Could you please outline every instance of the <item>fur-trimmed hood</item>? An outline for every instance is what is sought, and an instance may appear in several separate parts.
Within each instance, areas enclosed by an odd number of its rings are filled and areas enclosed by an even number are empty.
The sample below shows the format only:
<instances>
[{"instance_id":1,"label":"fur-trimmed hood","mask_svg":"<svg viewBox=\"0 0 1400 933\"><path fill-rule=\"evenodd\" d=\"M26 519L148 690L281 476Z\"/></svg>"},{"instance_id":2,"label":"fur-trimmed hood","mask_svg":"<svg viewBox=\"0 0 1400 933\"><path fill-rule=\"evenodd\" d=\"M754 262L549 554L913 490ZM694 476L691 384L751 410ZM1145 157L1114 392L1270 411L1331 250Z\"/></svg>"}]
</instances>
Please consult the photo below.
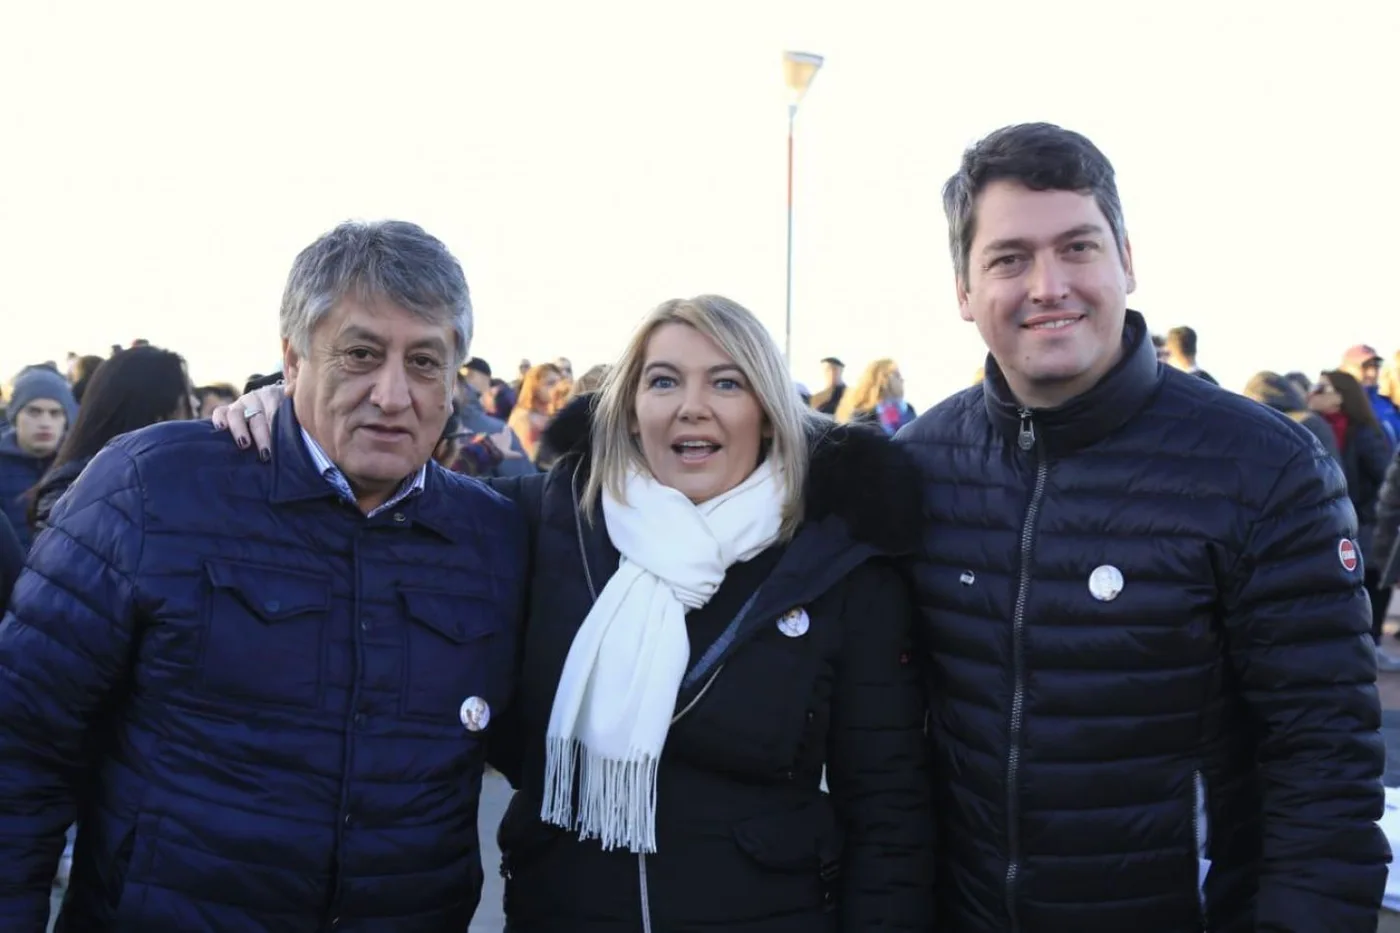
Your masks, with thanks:
<instances>
[{"instance_id":1,"label":"fur-trimmed hood","mask_svg":"<svg viewBox=\"0 0 1400 933\"><path fill-rule=\"evenodd\" d=\"M845 524L852 538L890 555L910 554L918 547L922 527L922 491L920 476L902 448L895 445L876 426L828 424L809 433L810 464L806 492L806 522L815 522L834 515ZM544 443L560 454L560 459L589 458L594 395L580 395L557 414L544 433Z\"/></svg>"}]
</instances>

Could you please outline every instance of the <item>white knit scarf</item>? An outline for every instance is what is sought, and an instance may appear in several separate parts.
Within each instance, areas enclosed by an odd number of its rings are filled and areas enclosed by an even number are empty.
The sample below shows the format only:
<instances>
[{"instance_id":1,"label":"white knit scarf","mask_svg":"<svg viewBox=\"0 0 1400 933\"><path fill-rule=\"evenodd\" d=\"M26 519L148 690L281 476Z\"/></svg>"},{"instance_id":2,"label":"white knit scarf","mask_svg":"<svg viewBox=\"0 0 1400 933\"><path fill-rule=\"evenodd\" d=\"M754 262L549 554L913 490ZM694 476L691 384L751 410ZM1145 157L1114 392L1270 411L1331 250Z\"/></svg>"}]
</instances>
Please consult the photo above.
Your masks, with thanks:
<instances>
[{"instance_id":1,"label":"white knit scarf","mask_svg":"<svg viewBox=\"0 0 1400 933\"><path fill-rule=\"evenodd\" d=\"M778 539L784 490L781 473L768 460L735 489L697 506L678 491L634 470L625 483L625 504L605 493L601 502L610 539L621 555L620 563L576 633L561 674L546 735L547 758L541 819L580 832L581 839L598 838L605 849L623 848L636 852L656 852L655 819L657 769L689 657L685 612L704 606L719 588L728 567L756 556ZM578 772L578 806L573 801L575 768Z\"/></svg>"}]
</instances>

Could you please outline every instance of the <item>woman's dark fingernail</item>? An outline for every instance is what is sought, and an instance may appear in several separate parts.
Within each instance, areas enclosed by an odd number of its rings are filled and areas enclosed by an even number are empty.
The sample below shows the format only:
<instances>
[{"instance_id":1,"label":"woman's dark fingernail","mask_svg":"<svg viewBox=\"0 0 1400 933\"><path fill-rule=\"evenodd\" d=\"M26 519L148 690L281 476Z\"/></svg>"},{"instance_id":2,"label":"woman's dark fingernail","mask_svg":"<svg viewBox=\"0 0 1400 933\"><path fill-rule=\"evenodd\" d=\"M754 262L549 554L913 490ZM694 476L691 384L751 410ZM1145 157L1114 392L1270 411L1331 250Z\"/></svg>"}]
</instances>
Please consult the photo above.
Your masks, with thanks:
<instances>
[{"instance_id":1,"label":"woman's dark fingernail","mask_svg":"<svg viewBox=\"0 0 1400 933\"><path fill-rule=\"evenodd\" d=\"M263 463L270 462L271 456L270 449L262 448L259 452L259 458Z\"/></svg>"},{"instance_id":2,"label":"woman's dark fingernail","mask_svg":"<svg viewBox=\"0 0 1400 933\"><path fill-rule=\"evenodd\" d=\"M246 449L249 447L250 441L246 438L239 438L235 441L240 449Z\"/></svg>"}]
</instances>

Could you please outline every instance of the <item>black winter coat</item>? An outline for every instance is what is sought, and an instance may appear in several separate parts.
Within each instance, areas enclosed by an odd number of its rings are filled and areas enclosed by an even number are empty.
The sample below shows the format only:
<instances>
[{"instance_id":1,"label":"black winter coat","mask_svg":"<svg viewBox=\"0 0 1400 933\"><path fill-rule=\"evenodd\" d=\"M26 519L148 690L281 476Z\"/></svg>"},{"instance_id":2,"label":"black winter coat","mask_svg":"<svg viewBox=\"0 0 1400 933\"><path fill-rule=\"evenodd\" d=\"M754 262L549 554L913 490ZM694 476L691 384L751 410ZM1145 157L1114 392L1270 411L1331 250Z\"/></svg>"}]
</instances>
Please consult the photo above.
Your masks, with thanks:
<instances>
[{"instance_id":1,"label":"black winter coat","mask_svg":"<svg viewBox=\"0 0 1400 933\"><path fill-rule=\"evenodd\" d=\"M1341 462L1349 496L1358 519L1358 540L1368 567L1373 566L1378 573L1384 558L1372 554L1378 499L1391 453L1389 443L1382 429L1377 426L1362 424L1353 427L1348 431L1344 447L1341 452Z\"/></svg>"},{"instance_id":2,"label":"black winter coat","mask_svg":"<svg viewBox=\"0 0 1400 933\"><path fill-rule=\"evenodd\" d=\"M1055 410L1021 410L992 361L984 384L954 396L904 430L895 442L914 454L924 473L927 529L915 577L932 667L936 808L941 820L940 905L947 928L963 933L1141 933L1297 931L1374 933L1390 848L1375 822L1383 811L1383 756L1368 603L1352 543L1357 527L1339 468L1296 423L1255 403L1158 364L1141 315L1129 313L1124 359L1091 391Z\"/></svg>"},{"instance_id":3,"label":"black winter coat","mask_svg":"<svg viewBox=\"0 0 1400 933\"><path fill-rule=\"evenodd\" d=\"M36 535L47 527L51 512L68 488L75 482L92 458L88 457L69 461L49 470L40 482L34 492L33 502L28 515L30 531Z\"/></svg>"},{"instance_id":4,"label":"black winter coat","mask_svg":"<svg viewBox=\"0 0 1400 933\"><path fill-rule=\"evenodd\" d=\"M1394 585L1400 575L1400 556L1395 553L1400 530L1400 448L1397 449L1387 469L1376 503L1376 529L1374 537L1373 554L1367 557L1368 566L1375 566L1382 572L1381 585Z\"/></svg>"},{"instance_id":5,"label":"black winter coat","mask_svg":"<svg viewBox=\"0 0 1400 933\"><path fill-rule=\"evenodd\" d=\"M492 482L519 500L533 527L531 602L516 703L492 740L514 735L514 745L497 748L492 760L519 790L500 829L508 930L583 933L723 931L727 933L928 930L932 922L932 830L924 734L925 707L909 641L914 613L904 581L885 559L918 543L917 478L892 444L871 430L834 427L814 447L807 520L792 541L733 568L709 605L688 615L693 667L734 617L741 618L737 633L706 676L681 690L658 778L657 853L643 857L624 851L608 851L539 820L545 758L544 738L560 673L576 631L619 562L602 521L591 527L578 511L578 497L587 477L588 396L556 418L549 441L567 453L547 475ZM787 638L775 624L788 610L802 607L810 620L806 635ZM824 764L831 794L820 790Z\"/></svg>"}]
</instances>

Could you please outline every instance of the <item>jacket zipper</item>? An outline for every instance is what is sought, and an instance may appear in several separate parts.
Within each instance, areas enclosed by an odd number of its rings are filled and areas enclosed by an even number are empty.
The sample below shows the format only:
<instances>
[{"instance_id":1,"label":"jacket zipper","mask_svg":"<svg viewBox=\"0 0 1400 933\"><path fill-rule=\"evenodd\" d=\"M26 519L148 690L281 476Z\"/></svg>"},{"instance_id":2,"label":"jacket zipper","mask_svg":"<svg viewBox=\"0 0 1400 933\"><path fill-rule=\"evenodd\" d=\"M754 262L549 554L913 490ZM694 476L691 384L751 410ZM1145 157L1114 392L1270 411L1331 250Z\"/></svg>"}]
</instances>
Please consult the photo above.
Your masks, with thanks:
<instances>
[{"instance_id":1,"label":"jacket zipper","mask_svg":"<svg viewBox=\"0 0 1400 933\"><path fill-rule=\"evenodd\" d=\"M1020 750L1023 729L1025 681L1024 660L1024 618L1030 580L1030 565L1035 525L1048 473L1048 463L1042 458L1037 458L1034 487L1023 523L1020 544L1020 571L1012 624L1013 672L1014 680L1007 765L1007 837L1008 863L1005 881L1006 902L1011 933L1019 929L1016 904L1016 890L1019 872L1019 810L1018 787ZM1024 451L1030 452L1036 443L1032 410L1023 408L1019 411L1021 422L1017 445Z\"/></svg>"},{"instance_id":2,"label":"jacket zipper","mask_svg":"<svg viewBox=\"0 0 1400 933\"><path fill-rule=\"evenodd\" d=\"M1207 856L1209 835L1207 785L1202 771L1196 769L1193 773L1193 812L1192 816L1193 834L1197 864L1197 892L1200 920L1199 930L1206 932L1209 928L1207 904L1203 877L1199 874Z\"/></svg>"},{"instance_id":3,"label":"jacket zipper","mask_svg":"<svg viewBox=\"0 0 1400 933\"><path fill-rule=\"evenodd\" d=\"M586 582L592 602L597 603L598 593L591 572L582 525L581 512L577 489L578 466L571 476L571 487L578 544ZM640 904L643 933L652 933L651 913L649 899L646 853L637 853L638 863ZM694 701L672 719L673 723L690 710L709 688L723 666L722 664L711 676Z\"/></svg>"}]
</instances>

